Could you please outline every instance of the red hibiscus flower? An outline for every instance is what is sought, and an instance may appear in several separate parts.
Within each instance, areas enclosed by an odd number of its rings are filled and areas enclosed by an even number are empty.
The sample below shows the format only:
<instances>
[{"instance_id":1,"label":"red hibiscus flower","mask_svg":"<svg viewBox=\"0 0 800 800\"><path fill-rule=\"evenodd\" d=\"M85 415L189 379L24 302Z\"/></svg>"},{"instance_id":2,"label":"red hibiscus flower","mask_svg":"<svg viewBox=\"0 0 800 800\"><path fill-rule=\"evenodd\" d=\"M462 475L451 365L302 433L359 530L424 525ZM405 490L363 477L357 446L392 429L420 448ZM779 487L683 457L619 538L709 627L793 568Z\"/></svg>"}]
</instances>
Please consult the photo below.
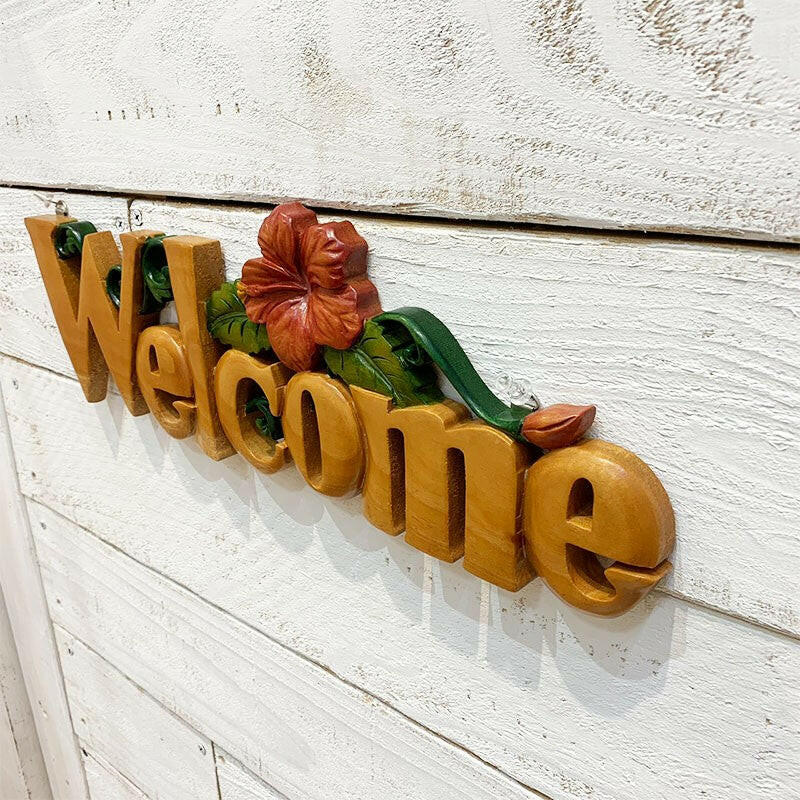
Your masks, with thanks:
<instances>
[{"instance_id":1,"label":"red hibiscus flower","mask_svg":"<svg viewBox=\"0 0 800 800\"><path fill-rule=\"evenodd\" d=\"M348 221L319 224L315 213L298 202L278 205L261 225L258 237L262 257L249 260L244 264L241 282L245 295L243 299L247 315L252 321L266 324L271 345L282 362L295 371L309 370L319 363L323 344L342 350L350 347L362 332L364 320L381 312L377 289L366 276L367 244Z\"/></svg>"}]
</instances>

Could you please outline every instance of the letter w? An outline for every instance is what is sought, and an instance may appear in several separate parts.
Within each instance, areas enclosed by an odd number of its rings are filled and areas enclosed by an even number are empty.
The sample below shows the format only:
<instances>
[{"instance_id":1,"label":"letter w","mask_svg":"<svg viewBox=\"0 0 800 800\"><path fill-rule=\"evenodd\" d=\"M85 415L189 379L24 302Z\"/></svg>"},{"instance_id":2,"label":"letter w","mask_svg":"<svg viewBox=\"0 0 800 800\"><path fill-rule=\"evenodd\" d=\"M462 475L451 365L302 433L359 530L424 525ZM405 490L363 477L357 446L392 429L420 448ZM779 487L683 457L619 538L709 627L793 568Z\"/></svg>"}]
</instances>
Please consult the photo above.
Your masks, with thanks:
<instances>
[{"instance_id":1,"label":"letter w","mask_svg":"<svg viewBox=\"0 0 800 800\"><path fill-rule=\"evenodd\" d=\"M143 315L138 313L142 295L142 279L140 265L142 244L154 231L121 234L122 258L110 231L103 231L87 235L84 240L82 254L65 260L58 256L55 246L56 230L61 223L75 221L69 217L46 215L25 220L58 328L88 402L99 402L106 397L109 370L129 410L134 416L148 413L148 408L137 386L135 371L135 349L140 330L158 321L158 313ZM116 308L106 293L106 277L110 268L122 263L122 282L120 294L120 309Z\"/></svg>"}]
</instances>

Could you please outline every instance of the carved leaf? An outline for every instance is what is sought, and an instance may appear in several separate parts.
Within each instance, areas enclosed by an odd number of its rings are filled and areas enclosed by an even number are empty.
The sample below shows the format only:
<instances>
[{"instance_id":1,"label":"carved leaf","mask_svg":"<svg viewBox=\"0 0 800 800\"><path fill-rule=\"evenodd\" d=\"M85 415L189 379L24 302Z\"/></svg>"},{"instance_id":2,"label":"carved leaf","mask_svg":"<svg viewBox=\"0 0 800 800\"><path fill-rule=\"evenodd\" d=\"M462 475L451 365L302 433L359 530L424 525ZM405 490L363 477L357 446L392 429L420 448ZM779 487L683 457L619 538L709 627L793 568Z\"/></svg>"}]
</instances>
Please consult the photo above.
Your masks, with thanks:
<instances>
[{"instance_id":1,"label":"carved leaf","mask_svg":"<svg viewBox=\"0 0 800 800\"><path fill-rule=\"evenodd\" d=\"M213 292L206 304L207 324L209 332L219 341L249 354L257 354L271 349L265 324L252 322L247 315L244 305L237 294L235 282L226 282L217 290Z\"/></svg>"},{"instance_id":2,"label":"carved leaf","mask_svg":"<svg viewBox=\"0 0 800 800\"><path fill-rule=\"evenodd\" d=\"M391 397L396 406L401 407L439 402L442 398L434 369L427 359L420 361L418 353L416 364L404 356L405 351L414 345L407 340L386 333L378 323L368 320L364 326L364 332L360 340L347 351L326 347L324 351L325 360L329 370L350 385L358 386Z\"/></svg>"},{"instance_id":3,"label":"carved leaf","mask_svg":"<svg viewBox=\"0 0 800 800\"><path fill-rule=\"evenodd\" d=\"M256 413L257 415L254 419L254 424L259 433L268 441L277 441L284 438L282 425L279 417L275 417L272 413L267 398L261 390L245 404L245 413Z\"/></svg>"}]
</instances>

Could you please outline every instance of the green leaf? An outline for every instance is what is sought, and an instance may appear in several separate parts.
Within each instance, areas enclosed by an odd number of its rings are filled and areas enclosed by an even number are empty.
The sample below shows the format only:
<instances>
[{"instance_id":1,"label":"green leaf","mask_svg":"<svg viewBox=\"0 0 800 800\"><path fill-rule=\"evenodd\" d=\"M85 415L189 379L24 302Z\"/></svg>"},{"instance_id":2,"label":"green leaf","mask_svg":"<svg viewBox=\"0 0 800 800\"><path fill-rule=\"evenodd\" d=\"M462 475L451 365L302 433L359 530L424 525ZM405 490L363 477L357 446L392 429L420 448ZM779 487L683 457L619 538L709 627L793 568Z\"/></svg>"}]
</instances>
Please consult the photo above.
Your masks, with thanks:
<instances>
[{"instance_id":1,"label":"green leaf","mask_svg":"<svg viewBox=\"0 0 800 800\"><path fill-rule=\"evenodd\" d=\"M256 412L260 415L255 417L253 421L256 428L261 435L267 440L276 441L283 439L284 435L280 418L273 415L270 409L269 403L263 391L260 391L246 403L245 410L248 414Z\"/></svg>"},{"instance_id":2,"label":"green leaf","mask_svg":"<svg viewBox=\"0 0 800 800\"><path fill-rule=\"evenodd\" d=\"M162 306L174 299L170 279L166 255L163 244L164 235L159 234L148 238L143 245L141 257L142 271L145 286L152 296L156 304Z\"/></svg>"},{"instance_id":3,"label":"green leaf","mask_svg":"<svg viewBox=\"0 0 800 800\"><path fill-rule=\"evenodd\" d=\"M63 259L71 258L81 254L82 250L84 237L89 234L96 232L96 228L90 221L77 221L73 222L63 223L56 228L55 235L55 248L59 257Z\"/></svg>"},{"instance_id":4,"label":"green leaf","mask_svg":"<svg viewBox=\"0 0 800 800\"><path fill-rule=\"evenodd\" d=\"M417 349L410 337L401 329L393 331L385 328L376 322L367 320L361 339L347 351L324 347L324 358L329 370L350 385L358 386L391 397L396 406L401 407L439 402L443 398L437 384L437 377L429 359Z\"/></svg>"},{"instance_id":5,"label":"green leaf","mask_svg":"<svg viewBox=\"0 0 800 800\"><path fill-rule=\"evenodd\" d=\"M163 242L165 235L159 234L145 239L141 254L140 264L143 279L142 296L139 313L143 315L148 315L161 311L167 303L174 300ZM121 296L122 268L120 264L110 268L106 276L106 292L116 307L120 308Z\"/></svg>"},{"instance_id":6,"label":"green leaf","mask_svg":"<svg viewBox=\"0 0 800 800\"><path fill-rule=\"evenodd\" d=\"M109 297L116 308L119 308L121 303L121 290L122 270L121 265L113 265L109 270L106 276L106 291Z\"/></svg>"},{"instance_id":7,"label":"green leaf","mask_svg":"<svg viewBox=\"0 0 800 800\"><path fill-rule=\"evenodd\" d=\"M244 305L237 294L235 282L226 282L217 290L213 292L206 305L208 331L219 341L249 354L257 354L271 349L266 327L264 324L252 322L247 316Z\"/></svg>"},{"instance_id":8,"label":"green leaf","mask_svg":"<svg viewBox=\"0 0 800 800\"><path fill-rule=\"evenodd\" d=\"M147 314L159 311L169 302L174 300L170 279L166 255L163 244L164 234L159 234L146 239L141 251L141 265L143 281L143 296L140 310L140 314Z\"/></svg>"}]
</instances>

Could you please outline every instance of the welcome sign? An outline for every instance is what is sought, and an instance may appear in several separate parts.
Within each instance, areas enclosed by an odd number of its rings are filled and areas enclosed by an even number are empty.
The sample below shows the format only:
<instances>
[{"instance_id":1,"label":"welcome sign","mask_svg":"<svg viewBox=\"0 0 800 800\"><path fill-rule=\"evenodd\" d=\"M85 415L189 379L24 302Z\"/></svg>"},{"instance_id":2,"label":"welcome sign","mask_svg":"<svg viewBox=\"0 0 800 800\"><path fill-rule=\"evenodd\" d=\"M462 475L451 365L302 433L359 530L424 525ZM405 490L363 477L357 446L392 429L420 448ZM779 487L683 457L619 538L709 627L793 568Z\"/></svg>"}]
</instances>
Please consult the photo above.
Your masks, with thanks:
<instances>
[{"instance_id":1,"label":"welcome sign","mask_svg":"<svg viewBox=\"0 0 800 800\"><path fill-rule=\"evenodd\" d=\"M240 281L227 282L218 240L145 231L121 234L121 254L111 233L61 215L25 219L57 324L88 402L104 400L110 372L131 414L150 414L175 439L194 435L207 456L219 461L238 452L256 468L270 474L293 463L312 488L331 497L362 493L365 517L376 527L447 563L462 559L467 571L513 593L539 575L566 603L603 616L622 613L643 597L671 568L668 558L674 546L674 516L666 492L650 468L625 448L585 436L595 417L594 406L555 405L545 408L505 404L488 389L445 324L418 306L384 311L367 272L367 243L349 222L318 223L314 212L295 202L276 207L258 231L259 255L244 264ZM179 324L160 324L160 312L169 301L174 303ZM463 402L446 399L439 387L439 374L445 375Z\"/></svg>"}]
</instances>

